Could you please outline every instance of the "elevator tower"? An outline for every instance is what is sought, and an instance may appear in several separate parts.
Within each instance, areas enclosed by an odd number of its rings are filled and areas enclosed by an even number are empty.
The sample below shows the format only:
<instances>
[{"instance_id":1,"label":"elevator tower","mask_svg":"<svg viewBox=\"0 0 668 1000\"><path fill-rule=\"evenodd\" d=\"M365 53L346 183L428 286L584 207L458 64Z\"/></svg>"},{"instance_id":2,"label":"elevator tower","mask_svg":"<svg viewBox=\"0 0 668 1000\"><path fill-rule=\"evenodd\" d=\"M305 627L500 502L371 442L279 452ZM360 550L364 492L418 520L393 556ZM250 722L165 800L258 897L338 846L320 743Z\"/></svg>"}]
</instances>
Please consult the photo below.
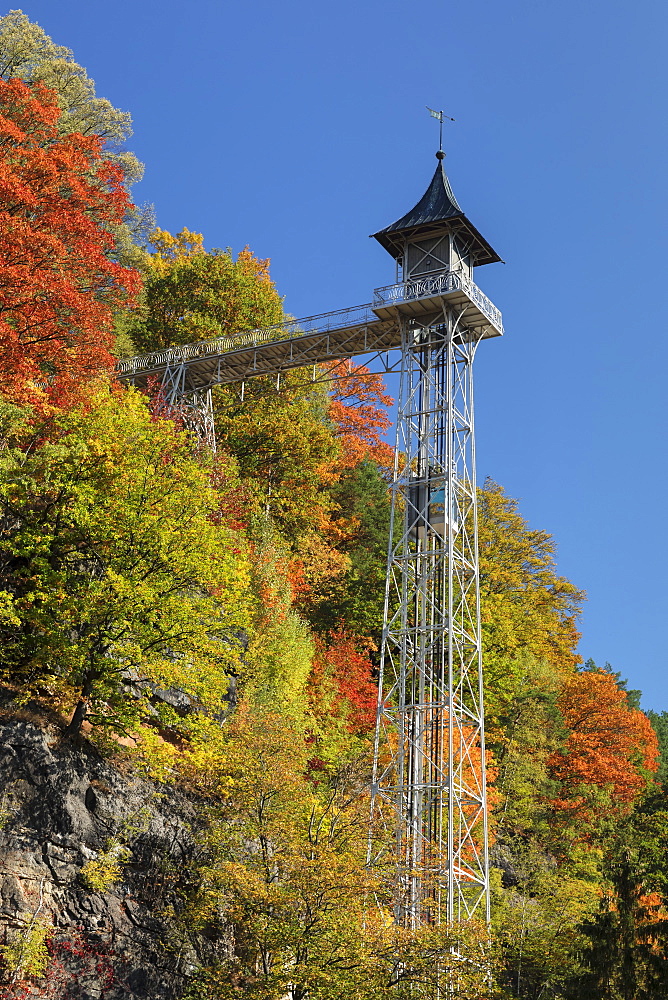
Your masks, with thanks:
<instances>
[{"instance_id":1,"label":"elevator tower","mask_svg":"<svg viewBox=\"0 0 668 1000\"><path fill-rule=\"evenodd\" d=\"M402 357L384 626L382 645L373 788L373 820L393 828L395 848L395 917L405 927L489 917L489 888L474 427L472 364L481 340L502 333L501 321L481 324L481 304L489 318L497 311L473 281L474 269L501 259L459 207L444 169L444 152L437 152L438 165L425 195L406 216L373 235L396 261L396 284L377 291L373 309L380 318L394 310L400 324Z\"/></svg>"},{"instance_id":2,"label":"elevator tower","mask_svg":"<svg viewBox=\"0 0 668 1000\"><path fill-rule=\"evenodd\" d=\"M501 259L458 206L443 166L444 153L439 149L437 167L426 193L410 212L374 236L396 261L395 283L374 290L373 302L143 355L118 362L117 377L144 389L159 383L166 403L179 408L181 417L202 442L215 447L211 388L269 375L300 369L314 380L332 378L332 361L362 356L376 358L386 371L401 371L386 598L372 796L374 819L394 831L397 920L407 926L489 917L489 900L473 404L472 363L480 341L503 334L502 314L474 282L474 269Z\"/></svg>"}]
</instances>

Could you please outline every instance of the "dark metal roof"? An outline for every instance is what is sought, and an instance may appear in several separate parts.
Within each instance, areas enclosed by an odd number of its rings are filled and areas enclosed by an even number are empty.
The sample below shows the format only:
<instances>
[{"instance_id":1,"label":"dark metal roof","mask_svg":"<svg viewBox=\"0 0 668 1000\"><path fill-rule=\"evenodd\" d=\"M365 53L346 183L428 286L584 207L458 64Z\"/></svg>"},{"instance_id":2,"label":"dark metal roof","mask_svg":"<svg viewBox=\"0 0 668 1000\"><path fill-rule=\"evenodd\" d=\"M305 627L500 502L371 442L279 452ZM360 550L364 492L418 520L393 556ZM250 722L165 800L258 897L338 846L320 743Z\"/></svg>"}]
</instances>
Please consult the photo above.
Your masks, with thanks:
<instances>
[{"instance_id":1,"label":"dark metal roof","mask_svg":"<svg viewBox=\"0 0 668 1000\"><path fill-rule=\"evenodd\" d=\"M474 266L501 261L500 257L464 214L457 202L444 169L442 158L439 156L439 162L428 189L415 207L394 223L372 235L395 259L403 254L406 238L427 237L447 229L460 233L469 247L473 260Z\"/></svg>"}]
</instances>

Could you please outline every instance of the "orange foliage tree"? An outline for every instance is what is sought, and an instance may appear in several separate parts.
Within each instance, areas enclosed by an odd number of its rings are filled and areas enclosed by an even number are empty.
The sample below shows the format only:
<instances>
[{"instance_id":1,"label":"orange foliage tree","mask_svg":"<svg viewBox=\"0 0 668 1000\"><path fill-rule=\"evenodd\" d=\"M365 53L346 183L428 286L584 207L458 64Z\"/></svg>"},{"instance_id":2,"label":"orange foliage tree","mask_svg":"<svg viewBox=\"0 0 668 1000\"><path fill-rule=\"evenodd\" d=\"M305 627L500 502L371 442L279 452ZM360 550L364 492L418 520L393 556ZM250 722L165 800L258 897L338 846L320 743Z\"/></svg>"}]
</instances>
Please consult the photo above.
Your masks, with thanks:
<instances>
[{"instance_id":1,"label":"orange foliage tree","mask_svg":"<svg viewBox=\"0 0 668 1000\"><path fill-rule=\"evenodd\" d=\"M309 679L308 692L310 705L318 719L343 719L348 732L361 734L371 732L375 727L377 696L377 687L367 645L341 627L324 638L317 638L315 655Z\"/></svg>"},{"instance_id":2,"label":"orange foliage tree","mask_svg":"<svg viewBox=\"0 0 668 1000\"><path fill-rule=\"evenodd\" d=\"M373 459L383 468L391 469L393 460L393 448L380 437L392 424L386 408L393 404L393 399L387 394L381 374L371 373L367 367L355 364L349 359L331 363L326 366L334 379L329 415L334 424L341 447L340 464L342 468L353 468L365 459Z\"/></svg>"},{"instance_id":3,"label":"orange foliage tree","mask_svg":"<svg viewBox=\"0 0 668 1000\"><path fill-rule=\"evenodd\" d=\"M552 803L558 809L577 813L585 803L582 786L591 786L610 791L613 807L623 813L628 811L636 798L646 787L647 775L656 771L658 764L658 741L650 722L643 712L629 706L626 692L618 687L615 676L604 669L576 673L567 679L560 695L558 704L569 732L563 752L554 754L550 762L553 775L561 781L562 797Z\"/></svg>"},{"instance_id":4,"label":"orange foliage tree","mask_svg":"<svg viewBox=\"0 0 668 1000\"><path fill-rule=\"evenodd\" d=\"M101 139L79 134L59 135L57 125L60 115L55 93L40 85L30 87L17 79L0 82L0 382L5 394L16 399L37 398L39 391L34 384L58 376L61 383L114 367L110 353L112 312L129 304L139 287L139 274L109 259L115 245L110 226L121 223L129 204L121 170L103 159Z\"/></svg>"}]
</instances>

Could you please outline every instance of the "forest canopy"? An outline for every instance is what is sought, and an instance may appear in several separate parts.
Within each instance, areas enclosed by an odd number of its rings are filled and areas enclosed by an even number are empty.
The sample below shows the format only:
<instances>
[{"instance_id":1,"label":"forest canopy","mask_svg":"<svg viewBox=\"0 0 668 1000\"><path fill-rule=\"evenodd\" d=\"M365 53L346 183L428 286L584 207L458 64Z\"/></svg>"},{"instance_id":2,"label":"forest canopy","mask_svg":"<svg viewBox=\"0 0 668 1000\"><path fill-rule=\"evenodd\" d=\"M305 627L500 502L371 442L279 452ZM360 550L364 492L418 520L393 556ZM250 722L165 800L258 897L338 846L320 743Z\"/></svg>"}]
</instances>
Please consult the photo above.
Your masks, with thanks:
<instances>
[{"instance_id":1,"label":"forest canopy","mask_svg":"<svg viewBox=\"0 0 668 1000\"><path fill-rule=\"evenodd\" d=\"M548 532L531 527L501 485L488 480L478 493L484 679L486 688L488 793L491 811L492 923L402 928L393 921L392 834L368 822L383 621L391 505L390 397L380 376L351 361L329 363L315 381L303 372L213 390L216 453L195 440L178 405L166 405L158 383L141 392L115 379L115 358L272 326L286 317L266 259L247 248L206 250L203 233L146 229L128 191L140 168L124 148L130 117L99 97L85 70L18 10L0 22L0 689L4 714L31 713L61 746L89 748L128 773L153 781L158 796L176 788L195 804L194 849L171 912L184 942L204 941L182 1000L216 1000L248 993L262 1000L319 1000L436 997L446 976L461 1000L657 1000L667 994L668 718L641 710L638 696L609 664L582 663L577 650L582 590L558 574L555 542ZM53 920L35 963L19 932L0 947L1 998L50 997L49 964L68 927ZM120 849L109 870L120 879L125 856Z\"/></svg>"}]
</instances>

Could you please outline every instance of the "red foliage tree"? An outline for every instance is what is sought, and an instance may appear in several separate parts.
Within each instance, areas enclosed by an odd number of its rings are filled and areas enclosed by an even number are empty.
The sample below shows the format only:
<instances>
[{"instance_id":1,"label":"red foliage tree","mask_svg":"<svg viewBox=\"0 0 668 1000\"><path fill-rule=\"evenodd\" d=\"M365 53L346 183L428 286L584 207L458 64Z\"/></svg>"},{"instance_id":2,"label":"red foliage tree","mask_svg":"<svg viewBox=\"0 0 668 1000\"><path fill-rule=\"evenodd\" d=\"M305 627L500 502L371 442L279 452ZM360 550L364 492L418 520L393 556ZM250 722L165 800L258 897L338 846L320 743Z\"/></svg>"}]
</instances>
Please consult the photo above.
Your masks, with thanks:
<instances>
[{"instance_id":1,"label":"red foliage tree","mask_svg":"<svg viewBox=\"0 0 668 1000\"><path fill-rule=\"evenodd\" d=\"M124 995L129 992L126 983L118 978L118 972L122 975L124 963L109 946L94 940L80 929L70 929L68 936L54 934L46 939L49 961L45 973L36 980L31 976L23 979L19 973L12 976L13 981L0 990L0 1000L73 1000L82 995L93 995L103 1000L114 987L121 990Z\"/></svg>"},{"instance_id":2,"label":"red foliage tree","mask_svg":"<svg viewBox=\"0 0 668 1000\"><path fill-rule=\"evenodd\" d=\"M114 367L110 353L112 312L131 303L140 281L138 273L111 260L115 243L112 227L121 222L129 205L121 171L101 158L102 140L95 136L59 135L56 127L60 114L54 93L41 85L29 86L19 80L0 81L0 386L6 396L23 401L40 398L36 383L59 382L62 401L63 384Z\"/></svg>"},{"instance_id":3,"label":"red foliage tree","mask_svg":"<svg viewBox=\"0 0 668 1000\"><path fill-rule=\"evenodd\" d=\"M629 706L626 692L618 687L615 676L606 670L576 672L566 682L559 699L559 706L569 731L563 753L554 754L550 761L552 772L562 783L562 797L553 803L556 808L570 812L578 811L585 801L580 792L581 786L588 785L611 790L612 804L623 813L628 810L636 797L645 787L648 773L656 772L658 764L658 741L650 722L643 712Z\"/></svg>"},{"instance_id":4,"label":"red foliage tree","mask_svg":"<svg viewBox=\"0 0 668 1000\"><path fill-rule=\"evenodd\" d=\"M341 468L352 468L366 458L371 458L384 468L391 469L393 462L393 448L380 437L392 424L386 408L395 402L386 392L381 374L371 373L367 367L357 365L349 359L335 362L328 366L334 380L329 414L336 428L336 432L342 446Z\"/></svg>"},{"instance_id":5,"label":"red foliage tree","mask_svg":"<svg viewBox=\"0 0 668 1000\"><path fill-rule=\"evenodd\" d=\"M322 715L344 719L348 731L352 733L368 733L374 729L376 717L377 685L372 675L373 667L368 654L368 648L361 647L359 639L341 628L327 636L327 641L316 639L316 652L309 682L309 700L316 715Z\"/></svg>"}]
</instances>

